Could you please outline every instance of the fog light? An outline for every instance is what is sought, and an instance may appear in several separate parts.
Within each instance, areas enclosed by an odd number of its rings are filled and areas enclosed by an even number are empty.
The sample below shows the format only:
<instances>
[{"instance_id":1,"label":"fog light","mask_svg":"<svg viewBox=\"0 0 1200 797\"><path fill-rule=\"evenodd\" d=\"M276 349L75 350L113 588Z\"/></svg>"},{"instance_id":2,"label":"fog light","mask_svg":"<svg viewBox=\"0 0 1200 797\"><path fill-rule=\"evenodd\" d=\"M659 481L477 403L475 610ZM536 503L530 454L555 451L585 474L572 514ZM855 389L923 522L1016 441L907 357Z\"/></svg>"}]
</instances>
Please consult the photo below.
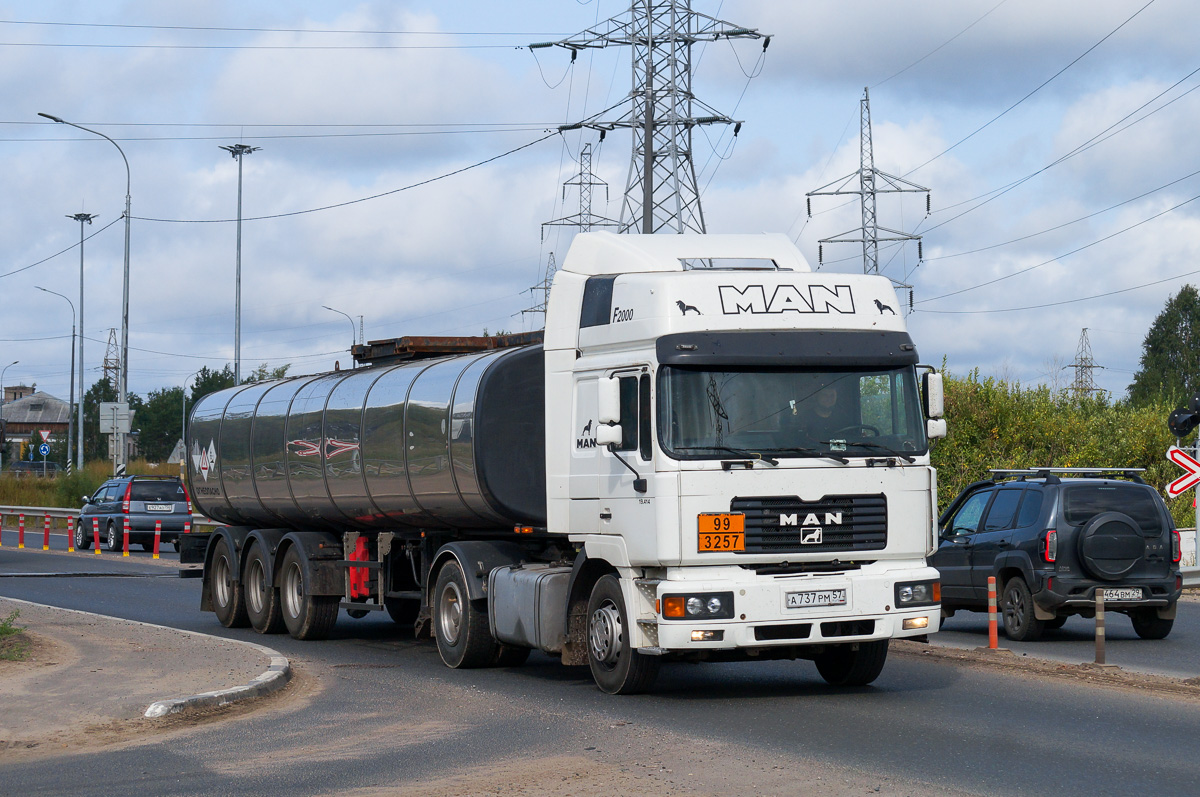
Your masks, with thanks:
<instances>
[{"instance_id":1,"label":"fog light","mask_svg":"<svg viewBox=\"0 0 1200 797\"><path fill-rule=\"evenodd\" d=\"M917 618L907 618L902 621L902 629L906 630L923 629L928 627L929 623L928 617L919 617Z\"/></svg>"},{"instance_id":2,"label":"fog light","mask_svg":"<svg viewBox=\"0 0 1200 797\"><path fill-rule=\"evenodd\" d=\"M691 641L695 642L710 641L723 641L724 630L693 630L691 633Z\"/></svg>"},{"instance_id":3,"label":"fog light","mask_svg":"<svg viewBox=\"0 0 1200 797\"><path fill-rule=\"evenodd\" d=\"M700 615L703 609L704 603L699 597L689 597L686 601L686 606L687 614L693 616Z\"/></svg>"}]
</instances>

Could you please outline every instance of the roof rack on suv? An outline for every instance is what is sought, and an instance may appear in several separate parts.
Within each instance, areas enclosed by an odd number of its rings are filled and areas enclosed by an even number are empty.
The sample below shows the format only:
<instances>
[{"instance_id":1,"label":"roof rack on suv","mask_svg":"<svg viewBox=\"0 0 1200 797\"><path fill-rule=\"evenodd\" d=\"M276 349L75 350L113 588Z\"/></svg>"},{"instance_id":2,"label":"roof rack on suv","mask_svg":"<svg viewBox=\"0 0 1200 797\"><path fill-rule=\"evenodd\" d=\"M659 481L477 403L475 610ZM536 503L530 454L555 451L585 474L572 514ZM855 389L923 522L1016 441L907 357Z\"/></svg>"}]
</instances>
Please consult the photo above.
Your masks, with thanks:
<instances>
[{"instance_id":1,"label":"roof rack on suv","mask_svg":"<svg viewBox=\"0 0 1200 797\"><path fill-rule=\"evenodd\" d=\"M999 481L1008 478L1016 478L1023 481L1026 477L1043 478L1049 483L1060 483L1057 474L1074 474L1079 476L1096 478L1115 477L1127 478L1137 483L1145 483L1140 474L1145 472L1145 468L1078 467L1077 467L1039 467L1022 469L989 469L993 481Z\"/></svg>"}]
</instances>

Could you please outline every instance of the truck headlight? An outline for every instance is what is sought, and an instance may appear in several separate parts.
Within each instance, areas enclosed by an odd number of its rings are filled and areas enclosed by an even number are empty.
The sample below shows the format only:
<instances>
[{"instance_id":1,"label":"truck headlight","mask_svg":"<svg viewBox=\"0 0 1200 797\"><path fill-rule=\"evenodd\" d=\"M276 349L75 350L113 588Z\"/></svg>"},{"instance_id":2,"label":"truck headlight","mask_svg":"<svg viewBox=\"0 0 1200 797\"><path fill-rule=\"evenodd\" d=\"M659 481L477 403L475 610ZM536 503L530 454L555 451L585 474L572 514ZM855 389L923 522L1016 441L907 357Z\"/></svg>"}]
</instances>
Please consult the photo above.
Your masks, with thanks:
<instances>
[{"instance_id":1,"label":"truck headlight","mask_svg":"<svg viewBox=\"0 0 1200 797\"><path fill-rule=\"evenodd\" d=\"M733 592L722 592L720 593L709 593L674 595L665 595L662 599L662 616L666 619L673 620L688 619L692 620L729 619L734 616Z\"/></svg>"},{"instance_id":2,"label":"truck headlight","mask_svg":"<svg viewBox=\"0 0 1200 797\"><path fill-rule=\"evenodd\" d=\"M940 603L940 581L934 580L913 582L903 582L895 584L895 602L897 609L934 605Z\"/></svg>"}]
</instances>

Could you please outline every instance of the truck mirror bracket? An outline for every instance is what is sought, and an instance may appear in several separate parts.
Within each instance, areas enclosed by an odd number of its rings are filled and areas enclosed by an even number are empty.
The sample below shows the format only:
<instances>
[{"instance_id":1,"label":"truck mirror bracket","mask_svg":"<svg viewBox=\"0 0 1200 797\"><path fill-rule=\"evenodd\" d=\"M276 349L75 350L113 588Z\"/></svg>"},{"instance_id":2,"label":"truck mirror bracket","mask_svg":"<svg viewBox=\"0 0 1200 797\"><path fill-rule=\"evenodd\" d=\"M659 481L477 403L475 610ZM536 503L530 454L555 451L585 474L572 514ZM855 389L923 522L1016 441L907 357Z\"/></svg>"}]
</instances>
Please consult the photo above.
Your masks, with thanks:
<instances>
[{"instance_id":1,"label":"truck mirror bracket","mask_svg":"<svg viewBox=\"0 0 1200 797\"><path fill-rule=\"evenodd\" d=\"M617 452L614 444L609 444L607 447L610 453L628 469L635 477L633 485L636 492L641 493L647 492L648 486L647 480L641 477L637 470L622 457Z\"/></svg>"}]
</instances>

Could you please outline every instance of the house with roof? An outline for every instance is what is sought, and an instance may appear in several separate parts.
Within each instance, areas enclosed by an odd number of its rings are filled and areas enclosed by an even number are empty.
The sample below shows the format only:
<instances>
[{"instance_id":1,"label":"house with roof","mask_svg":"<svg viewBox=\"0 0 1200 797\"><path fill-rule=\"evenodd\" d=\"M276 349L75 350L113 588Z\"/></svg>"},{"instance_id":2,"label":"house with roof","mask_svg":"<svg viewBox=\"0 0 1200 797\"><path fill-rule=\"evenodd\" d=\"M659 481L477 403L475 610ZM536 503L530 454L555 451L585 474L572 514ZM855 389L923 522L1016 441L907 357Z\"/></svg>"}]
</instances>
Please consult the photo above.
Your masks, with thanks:
<instances>
[{"instance_id":1,"label":"house with roof","mask_svg":"<svg viewBox=\"0 0 1200 797\"><path fill-rule=\"evenodd\" d=\"M31 443L36 446L41 442L40 431L49 430L51 440L66 440L70 426L71 404L49 394L24 386L10 388L5 386L5 398L10 399L0 405L0 417L5 423L5 439L16 447L12 451L22 458L27 456L26 449Z\"/></svg>"}]
</instances>

